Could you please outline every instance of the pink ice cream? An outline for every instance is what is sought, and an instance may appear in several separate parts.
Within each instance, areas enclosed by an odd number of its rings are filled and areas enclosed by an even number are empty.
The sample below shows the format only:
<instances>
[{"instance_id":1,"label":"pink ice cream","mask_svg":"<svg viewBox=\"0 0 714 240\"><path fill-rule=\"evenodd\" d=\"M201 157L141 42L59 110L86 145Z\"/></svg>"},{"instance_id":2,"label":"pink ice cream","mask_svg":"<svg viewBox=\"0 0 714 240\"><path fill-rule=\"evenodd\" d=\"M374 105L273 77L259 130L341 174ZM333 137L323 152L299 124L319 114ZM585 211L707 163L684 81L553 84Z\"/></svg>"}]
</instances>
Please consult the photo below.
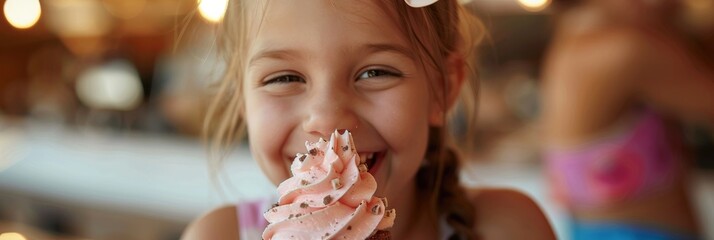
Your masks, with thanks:
<instances>
[{"instance_id":1,"label":"pink ice cream","mask_svg":"<svg viewBox=\"0 0 714 240\"><path fill-rule=\"evenodd\" d=\"M322 139L314 143L306 142L307 154L298 153L292 164L291 169L293 176L281 183L278 187L280 198L277 205L263 214L269 224L263 233L262 238L267 240L272 239L365 239L378 230L385 230L392 227L396 214L394 209L388 210L386 198L378 198L373 196L377 188L377 184L373 176L367 171L367 167L355 149L351 134L346 131L342 134L335 131L328 142Z\"/></svg>"}]
</instances>

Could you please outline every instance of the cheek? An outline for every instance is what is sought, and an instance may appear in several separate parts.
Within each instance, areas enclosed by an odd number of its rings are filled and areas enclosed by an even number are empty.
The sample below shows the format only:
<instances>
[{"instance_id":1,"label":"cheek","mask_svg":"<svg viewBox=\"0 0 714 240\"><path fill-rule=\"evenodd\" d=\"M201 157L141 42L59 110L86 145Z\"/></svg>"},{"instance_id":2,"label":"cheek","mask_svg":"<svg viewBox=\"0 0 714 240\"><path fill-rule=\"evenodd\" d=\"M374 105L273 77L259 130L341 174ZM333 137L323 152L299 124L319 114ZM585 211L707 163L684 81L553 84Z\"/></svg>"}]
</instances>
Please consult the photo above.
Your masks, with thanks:
<instances>
[{"instance_id":1,"label":"cheek","mask_svg":"<svg viewBox=\"0 0 714 240\"><path fill-rule=\"evenodd\" d=\"M385 137L394 155L394 174L402 179L401 181L410 182L412 178L421 164L425 154L428 137L429 121L428 123L429 109L429 97L426 85L420 85L414 84L391 94L384 99L385 104L382 104L380 118L373 121L383 137Z\"/></svg>"},{"instance_id":2,"label":"cheek","mask_svg":"<svg viewBox=\"0 0 714 240\"><path fill-rule=\"evenodd\" d=\"M290 131L285 115L289 114L289 106L285 106L273 100L262 98L258 95L254 94L246 94L246 118L250 147L252 156L269 179L276 185L290 176L281 152L281 150Z\"/></svg>"},{"instance_id":3,"label":"cheek","mask_svg":"<svg viewBox=\"0 0 714 240\"><path fill-rule=\"evenodd\" d=\"M401 109L394 109L395 112L401 112L388 121L390 124L389 128L392 133L390 139L388 140L391 144L400 154L409 156L410 160L420 160L426 147L426 144L428 136L428 116L425 105L415 105L405 107ZM417 103L413 101L412 103Z\"/></svg>"},{"instance_id":4,"label":"cheek","mask_svg":"<svg viewBox=\"0 0 714 240\"><path fill-rule=\"evenodd\" d=\"M393 94L388 101L391 104L385 104L386 114L391 117L386 122L391 125L390 127L395 134L399 139L394 139L403 143L414 142L426 138L425 133L428 129L429 109L429 97L426 86L419 83L404 89L400 92Z\"/></svg>"}]
</instances>

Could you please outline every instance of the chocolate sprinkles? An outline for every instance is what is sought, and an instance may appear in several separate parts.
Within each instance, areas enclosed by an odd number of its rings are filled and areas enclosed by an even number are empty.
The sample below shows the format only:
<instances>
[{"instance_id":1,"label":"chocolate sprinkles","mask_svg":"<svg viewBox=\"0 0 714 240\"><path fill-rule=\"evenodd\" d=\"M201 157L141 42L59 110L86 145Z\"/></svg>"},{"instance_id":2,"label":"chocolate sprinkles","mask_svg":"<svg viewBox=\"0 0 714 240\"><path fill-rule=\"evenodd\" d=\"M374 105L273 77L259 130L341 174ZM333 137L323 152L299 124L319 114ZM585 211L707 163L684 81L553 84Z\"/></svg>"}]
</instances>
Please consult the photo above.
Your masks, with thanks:
<instances>
[{"instance_id":1,"label":"chocolate sprinkles","mask_svg":"<svg viewBox=\"0 0 714 240\"><path fill-rule=\"evenodd\" d=\"M318 152L319 151L315 148L313 148L309 150L308 153L313 156L316 156Z\"/></svg>"}]
</instances>

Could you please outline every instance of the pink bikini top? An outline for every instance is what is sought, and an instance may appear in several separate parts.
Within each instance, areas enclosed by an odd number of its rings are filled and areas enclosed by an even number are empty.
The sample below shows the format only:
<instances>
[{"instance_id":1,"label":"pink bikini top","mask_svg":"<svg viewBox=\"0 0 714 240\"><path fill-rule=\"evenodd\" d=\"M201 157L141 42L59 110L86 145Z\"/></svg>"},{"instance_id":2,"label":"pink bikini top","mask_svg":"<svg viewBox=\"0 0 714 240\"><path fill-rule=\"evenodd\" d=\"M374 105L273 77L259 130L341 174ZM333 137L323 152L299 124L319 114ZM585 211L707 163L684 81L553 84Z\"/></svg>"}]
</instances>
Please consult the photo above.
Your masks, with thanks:
<instances>
[{"instance_id":1,"label":"pink bikini top","mask_svg":"<svg viewBox=\"0 0 714 240\"><path fill-rule=\"evenodd\" d=\"M572 149L551 149L545 153L550 184L555 198L571 206L599 206L610 203L618 202L648 194L671 184L678 169L675 154L668 140L665 123L655 114L650 111L643 111L631 126L625 130L582 146Z\"/></svg>"},{"instance_id":2,"label":"pink bikini top","mask_svg":"<svg viewBox=\"0 0 714 240\"><path fill-rule=\"evenodd\" d=\"M236 205L237 215L238 216L239 232L240 239L244 240L253 239L262 239L262 234L264 230L268 225L268 221L264 218L263 213L272 207L272 206L277 200L269 198L264 198L240 203Z\"/></svg>"}]
</instances>

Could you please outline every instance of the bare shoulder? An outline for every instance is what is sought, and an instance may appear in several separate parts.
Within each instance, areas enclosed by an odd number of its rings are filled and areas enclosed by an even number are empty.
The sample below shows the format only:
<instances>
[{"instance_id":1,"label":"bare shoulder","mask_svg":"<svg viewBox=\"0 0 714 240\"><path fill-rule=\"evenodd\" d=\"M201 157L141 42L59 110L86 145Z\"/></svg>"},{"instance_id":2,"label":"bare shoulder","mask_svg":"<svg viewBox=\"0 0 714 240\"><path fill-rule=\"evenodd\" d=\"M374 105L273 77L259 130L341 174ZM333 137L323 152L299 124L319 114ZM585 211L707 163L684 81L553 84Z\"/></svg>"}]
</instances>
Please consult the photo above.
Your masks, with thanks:
<instances>
[{"instance_id":1,"label":"bare shoulder","mask_svg":"<svg viewBox=\"0 0 714 240\"><path fill-rule=\"evenodd\" d=\"M557 99L551 99L567 104L574 103L572 107L577 108L589 107L579 105L583 99L588 100L592 99L601 100L604 96L611 96L618 101L626 99L636 91L641 71L648 69L650 55L645 38L631 31L618 29L596 34L589 36L577 36L562 40L551 46L544 65L543 74L546 90L552 94L557 94ZM568 99L565 102L562 98Z\"/></svg>"},{"instance_id":2,"label":"bare shoulder","mask_svg":"<svg viewBox=\"0 0 714 240\"><path fill-rule=\"evenodd\" d=\"M236 207L230 205L214 209L203 215L192 222L189 225L184 232L181 238L183 240L222 239L228 239L233 240L238 239L238 222L237 218Z\"/></svg>"},{"instance_id":3,"label":"bare shoulder","mask_svg":"<svg viewBox=\"0 0 714 240\"><path fill-rule=\"evenodd\" d=\"M614 76L621 75L627 72L641 67L643 60L648 60L644 57L651 54L651 40L634 31L627 29L612 29L605 31L601 31L581 36L570 36L562 40L551 46L547 67L553 67L561 71L568 70L564 72L558 72L555 74L565 74L569 77L580 76L576 79L581 79L584 72L590 75L598 76L597 81L603 81L602 77L612 78ZM614 73L608 75L609 71ZM601 74L607 74L605 77ZM574 79L568 79L570 82ZM618 82L622 79L616 79Z\"/></svg>"},{"instance_id":4,"label":"bare shoulder","mask_svg":"<svg viewBox=\"0 0 714 240\"><path fill-rule=\"evenodd\" d=\"M471 201L474 205L476 210L476 224L475 228L478 234L485 239L555 239L555 236L548 220L543 213L540 208L531 198L520 192L508 189L486 188L479 188L477 189L470 189L468 193Z\"/></svg>"}]
</instances>

